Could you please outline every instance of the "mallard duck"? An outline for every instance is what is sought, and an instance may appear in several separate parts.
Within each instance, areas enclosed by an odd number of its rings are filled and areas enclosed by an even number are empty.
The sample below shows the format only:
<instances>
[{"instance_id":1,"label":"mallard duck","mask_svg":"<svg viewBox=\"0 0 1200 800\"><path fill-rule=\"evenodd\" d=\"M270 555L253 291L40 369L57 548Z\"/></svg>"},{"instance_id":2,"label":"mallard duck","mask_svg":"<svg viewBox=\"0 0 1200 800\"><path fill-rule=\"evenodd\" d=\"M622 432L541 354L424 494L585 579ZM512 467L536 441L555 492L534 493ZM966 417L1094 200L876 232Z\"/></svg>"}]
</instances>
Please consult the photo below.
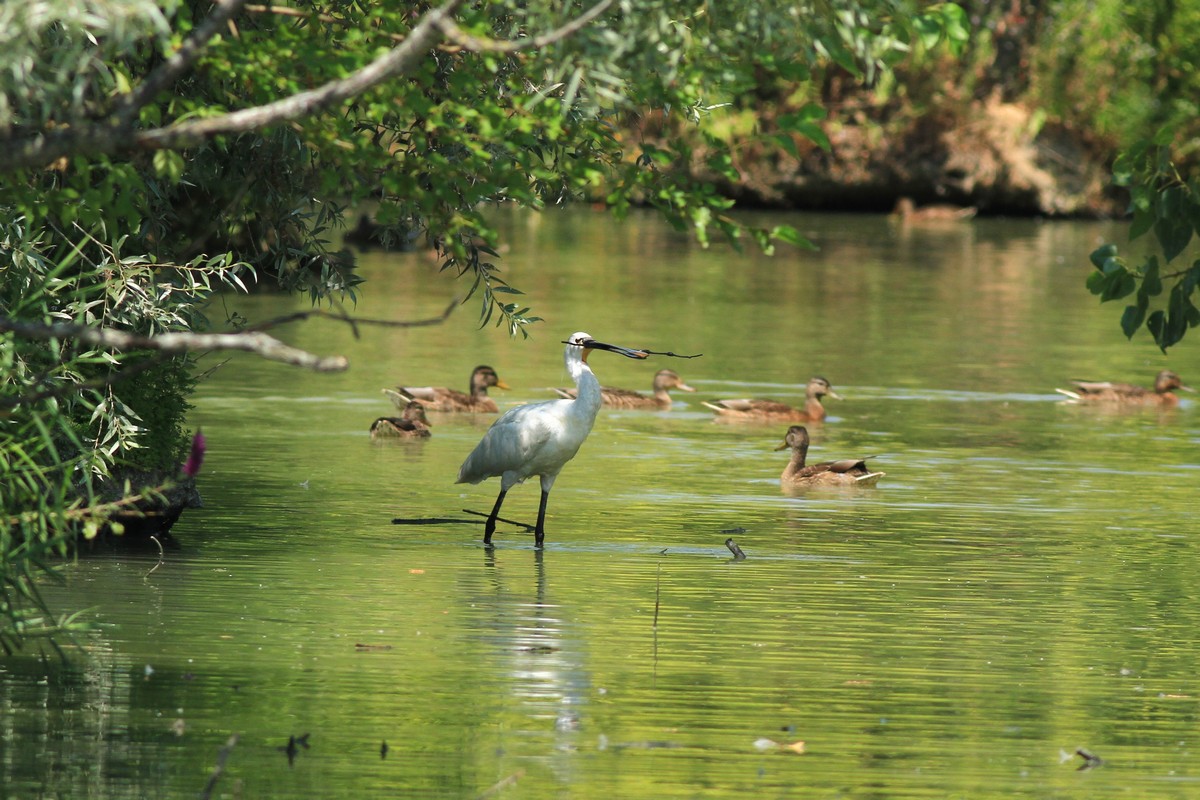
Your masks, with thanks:
<instances>
[{"instance_id":1,"label":"mallard duck","mask_svg":"<svg viewBox=\"0 0 1200 800\"><path fill-rule=\"evenodd\" d=\"M1153 390L1127 383L1082 381L1072 381L1074 389L1056 389L1056 391L1067 396L1072 403L1106 403L1115 404L1175 406L1180 400L1171 390L1178 389L1190 392L1196 391L1183 383L1179 376L1171 370L1162 370L1156 375Z\"/></svg>"},{"instance_id":2,"label":"mallard duck","mask_svg":"<svg viewBox=\"0 0 1200 800\"><path fill-rule=\"evenodd\" d=\"M833 390L827 379L818 376L810 379L806 388L806 402L801 410L776 401L756 399L734 399L707 401L701 403L723 417L733 419L752 419L814 422L823 420L827 414L820 398L827 396L837 399L841 399Z\"/></svg>"},{"instance_id":3,"label":"mallard duck","mask_svg":"<svg viewBox=\"0 0 1200 800\"><path fill-rule=\"evenodd\" d=\"M781 484L785 486L810 485L858 485L867 486L874 485L887 473L881 472L871 472L866 465L866 458L858 459L846 459L809 465L805 463L810 440L808 432L804 426L793 425L788 430L783 443L774 449L778 451L790 448L792 452L791 459L781 475Z\"/></svg>"},{"instance_id":4,"label":"mallard duck","mask_svg":"<svg viewBox=\"0 0 1200 800\"><path fill-rule=\"evenodd\" d=\"M612 387L601 387L602 404L606 406L635 409L668 409L673 404L668 390L677 389L687 392L697 391L685 383L672 369L662 369L655 374L653 381L653 395L649 396L632 390ZM574 399L577 393L575 389L554 388L554 390L561 398Z\"/></svg>"},{"instance_id":5,"label":"mallard duck","mask_svg":"<svg viewBox=\"0 0 1200 800\"><path fill-rule=\"evenodd\" d=\"M965 207L946 204L939 204L917 207L911 199L906 197L901 197L897 201L892 214L903 221L915 222L924 221L953 221L970 219L976 215L977 211L976 207Z\"/></svg>"},{"instance_id":6,"label":"mallard duck","mask_svg":"<svg viewBox=\"0 0 1200 800\"><path fill-rule=\"evenodd\" d=\"M474 369L471 376L469 394L445 387L410 387L402 386L395 389L384 389L383 393L389 397L398 408L404 409L409 401L416 400L422 403L427 410L442 412L469 412L494 413L499 410L495 401L487 395L488 388L494 386L501 389L509 389L508 385L501 381L492 367L481 364Z\"/></svg>"},{"instance_id":7,"label":"mallard duck","mask_svg":"<svg viewBox=\"0 0 1200 800\"><path fill-rule=\"evenodd\" d=\"M431 436L429 423L422 405L416 401L409 401L406 406L401 417L380 417L371 424L370 435L371 439L392 438L423 438Z\"/></svg>"}]
</instances>

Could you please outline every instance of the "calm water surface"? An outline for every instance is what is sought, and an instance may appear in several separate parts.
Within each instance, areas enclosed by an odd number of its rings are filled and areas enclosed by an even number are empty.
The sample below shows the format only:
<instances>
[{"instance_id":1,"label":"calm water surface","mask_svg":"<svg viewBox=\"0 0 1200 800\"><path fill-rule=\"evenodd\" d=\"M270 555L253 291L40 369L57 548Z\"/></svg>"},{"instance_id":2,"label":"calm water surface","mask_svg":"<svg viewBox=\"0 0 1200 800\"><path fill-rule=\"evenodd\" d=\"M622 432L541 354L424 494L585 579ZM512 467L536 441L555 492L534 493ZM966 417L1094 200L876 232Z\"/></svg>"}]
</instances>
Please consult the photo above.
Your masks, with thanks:
<instances>
[{"instance_id":1,"label":"calm water surface","mask_svg":"<svg viewBox=\"0 0 1200 800\"><path fill-rule=\"evenodd\" d=\"M1078 376L1148 381L1164 365L1200 384L1200 349L1186 344L1165 358L1146 340L1121 337L1115 308L1100 308L1083 287L1088 252L1102 239L1125 240L1116 226L983 220L957 226L901 229L882 217L808 216L793 219L822 249L765 256L696 247L648 216L620 222L584 211L506 218L505 276L545 320L526 341L476 326L474 300L438 328L359 330L317 319L282 330L290 343L352 360L348 373L318 376L234 355L201 386L192 420L209 435L203 509L184 516L163 565L154 549L84 557L48 595L61 610L88 608L87 656L68 666L19 657L0 664L0 784L4 798L197 797L225 742L238 734L213 797L1057 798L1200 796L1200 555L1194 542L1200 409L1116 414L1061 405L1053 389ZM654 369L672 365L697 391L666 412L603 411L588 442L555 484L542 554L520 530L502 524L490 553L467 510L488 511L497 485L455 486L456 469L491 419L434 414L432 439L379 446L366 437L371 420L392 411L379 389L396 384L465 386L475 364L490 363L513 389L493 392L503 406L547 398L567 380L559 341L578 329L617 344L704 355L696 360L640 363L597 352L590 361L603 382L647 391ZM825 375L845 399L829 401L830 420L813 428L813 458L874 455L887 476L875 490L781 492L783 424L715 424L700 399L755 395L799 403L810 375ZM449 281L424 254L364 254L366 286L355 315L412 320L436 315L463 285ZM226 297L212 318L236 311L257 322L305 306L289 297ZM503 515L532 522L539 498L536 483L512 491ZM1104 758L1103 767L1080 771L1079 746ZM430 517L469 522L398 526L392 520ZM735 563L723 543L731 535L749 556Z\"/></svg>"}]
</instances>

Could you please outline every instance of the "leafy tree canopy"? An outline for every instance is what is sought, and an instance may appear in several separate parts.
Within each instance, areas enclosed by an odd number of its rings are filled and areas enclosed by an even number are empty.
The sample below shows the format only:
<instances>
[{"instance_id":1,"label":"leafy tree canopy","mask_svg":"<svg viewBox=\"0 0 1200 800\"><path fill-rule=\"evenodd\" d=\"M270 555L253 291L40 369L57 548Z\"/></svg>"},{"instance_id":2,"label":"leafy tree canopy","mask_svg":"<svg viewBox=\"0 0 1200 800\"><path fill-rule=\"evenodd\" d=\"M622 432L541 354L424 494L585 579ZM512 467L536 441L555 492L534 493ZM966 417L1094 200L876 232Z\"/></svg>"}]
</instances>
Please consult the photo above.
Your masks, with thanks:
<instances>
[{"instance_id":1,"label":"leafy tree canopy","mask_svg":"<svg viewBox=\"0 0 1200 800\"><path fill-rule=\"evenodd\" d=\"M711 229L770 248L778 241L805 244L793 229L748 229L728 217L730 202L690 177L693 153L681 132L763 81L804 79L817 63L833 64L869 82L915 48L961 44L967 37L958 5L877 0L714 2L687 0L364 2L360 0L306 0L266 5L240 0L41 0L0 3L0 381L0 649L19 646L22 636L63 625L44 615L33 578L80 533L92 535L122 511L135 511L186 488L194 472L177 466L190 438L184 423L194 375L185 344L206 325L201 309L216 287L239 289L258 278L321 300L353 299L359 283L349 259L331 249L325 236L350 210L370 201L389 239L430 244L442 255L443 269L469 278L482 316L515 332L536 320L488 259L498 242L483 213L490 204L513 203L536 209L601 191L618 214L636 203L649 204L704 243ZM810 106L782 122L786 132L829 147L816 123L825 112ZM706 166L730 174L729 152L713 137Z\"/></svg>"},{"instance_id":2,"label":"leafy tree canopy","mask_svg":"<svg viewBox=\"0 0 1200 800\"><path fill-rule=\"evenodd\" d=\"M595 3L447 2L443 4L320 2L262 6L240 0L165 2L142 0L50 0L35 4L6 4L0 27L0 160L11 210L32 228L77 229L105 242L124 234L160 263L186 263L202 253L230 252L290 288L305 288L316 297L353 290L356 280L321 237L346 208L373 199L389 236L399 240L425 237L444 253L447 268L471 274L487 317L495 310L514 331L531 321L516 303L500 302L496 295L512 293L486 258L495 239L481 212L489 203L516 202L536 209L603 186L618 213L634 202L651 204L704 240L713 225L732 237L748 231L766 248L776 239L800 242L791 230L743 231L724 214L730 204L686 179L690 152L680 137L654 147L623 136L635 118L657 117L659 126L694 120L772 76L796 79L824 59L869 79L921 43L966 38L957 5L932 5L921 12L892 1L710 3L697 0L600 0ZM794 118L794 132L823 139L811 115ZM718 153L711 166L731 170Z\"/></svg>"}]
</instances>

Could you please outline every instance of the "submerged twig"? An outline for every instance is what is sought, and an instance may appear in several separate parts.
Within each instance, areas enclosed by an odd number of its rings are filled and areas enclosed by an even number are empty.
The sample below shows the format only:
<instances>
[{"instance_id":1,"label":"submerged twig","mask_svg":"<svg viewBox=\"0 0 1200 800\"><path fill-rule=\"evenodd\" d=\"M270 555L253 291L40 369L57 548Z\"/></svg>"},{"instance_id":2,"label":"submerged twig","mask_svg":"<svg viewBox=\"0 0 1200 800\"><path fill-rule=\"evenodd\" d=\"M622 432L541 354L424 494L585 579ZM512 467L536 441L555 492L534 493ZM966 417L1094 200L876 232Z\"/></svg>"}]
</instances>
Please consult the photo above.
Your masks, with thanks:
<instances>
[{"instance_id":1,"label":"submerged twig","mask_svg":"<svg viewBox=\"0 0 1200 800\"><path fill-rule=\"evenodd\" d=\"M535 530L535 526L520 522L499 517L497 516L495 521L518 526L524 528L526 532L531 532ZM467 509L462 509L463 512L489 518L489 513L480 512Z\"/></svg>"},{"instance_id":2,"label":"submerged twig","mask_svg":"<svg viewBox=\"0 0 1200 800\"><path fill-rule=\"evenodd\" d=\"M656 593L653 626L656 630L658 621L660 608L661 571L661 565L659 563L656 581Z\"/></svg>"},{"instance_id":3,"label":"submerged twig","mask_svg":"<svg viewBox=\"0 0 1200 800\"><path fill-rule=\"evenodd\" d=\"M739 546L734 541L731 537L726 539L725 544L727 547L733 554L735 560L742 560L746 558L745 554Z\"/></svg>"},{"instance_id":4,"label":"submerged twig","mask_svg":"<svg viewBox=\"0 0 1200 800\"><path fill-rule=\"evenodd\" d=\"M216 763L203 790L199 793L200 800L208 800L211 796L217 782L223 774L225 764L238 741L238 734L233 734L219 751Z\"/></svg>"},{"instance_id":5,"label":"submerged twig","mask_svg":"<svg viewBox=\"0 0 1200 800\"><path fill-rule=\"evenodd\" d=\"M144 580L146 579L164 563L165 556L165 552L161 542L155 535L150 535L149 538L158 546L159 552L159 560L144 576Z\"/></svg>"},{"instance_id":6,"label":"submerged twig","mask_svg":"<svg viewBox=\"0 0 1200 800\"><path fill-rule=\"evenodd\" d=\"M427 518L392 518L392 524L399 525L416 525L459 524L485 524L486 520L478 520L438 517L431 517ZM497 517L498 522L521 527L527 532L533 532L536 526L513 520ZM490 514L462 508L462 512L488 518Z\"/></svg>"},{"instance_id":7,"label":"submerged twig","mask_svg":"<svg viewBox=\"0 0 1200 800\"><path fill-rule=\"evenodd\" d=\"M515 784L526 772L521 769L502 779L477 796L477 800L482 800L495 794L501 790Z\"/></svg>"}]
</instances>

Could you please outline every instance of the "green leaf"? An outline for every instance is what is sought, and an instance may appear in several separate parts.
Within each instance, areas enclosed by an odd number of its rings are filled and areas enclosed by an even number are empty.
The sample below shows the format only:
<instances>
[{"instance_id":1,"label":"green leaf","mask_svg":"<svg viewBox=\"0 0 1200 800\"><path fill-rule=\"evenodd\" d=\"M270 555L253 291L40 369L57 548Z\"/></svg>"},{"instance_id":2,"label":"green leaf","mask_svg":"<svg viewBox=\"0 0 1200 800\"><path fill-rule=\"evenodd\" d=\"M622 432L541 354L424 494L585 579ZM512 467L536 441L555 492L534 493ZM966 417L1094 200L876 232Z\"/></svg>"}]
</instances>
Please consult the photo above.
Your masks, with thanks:
<instances>
[{"instance_id":1,"label":"green leaf","mask_svg":"<svg viewBox=\"0 0 1200 800\"><path fill-rule=\"evenodd\" d=\"M1156 256L1151 256L1147 260L1142 269L1142 285L1139 292L1147 296L1158 296L1162 291L1162 282L1159 273L1159 263Z\"/></svg>"},{"instance_id":2,"label":"green leaf","mask_svg":"<svg viewBox=\"0 0 1200 800\"><path fill-rule=\"evenodd\" d=\"M1185 250L1192 237L1192 228L1190 224L1176 219L1160 218L1154 227L1154 232L1163 251L1164 258L1168 263Z\"/></svg>"},{"instance_id":3,"label":"green leaf","mask_svg":"<svg viewBox=\"0 0 1200 800\"><path fill-rule=\"evenodd\" d=\"M1098 269L1103 269L1103 265L1108 260L1117 257L1118 250L1116 246L1112 244L1105 244L1095 250L1090 255L1090 259L1093 265Z\"/></svg>"},{"instance_id":4,"label":"green leaf","mask_svg":"<svg viewBox=\"0 0 1200 800\"><path fill-rule=\"evenodd\" d=\"M1148 308L1148 299L1143 295L1139 294L1137 304L1127 306L1124 311L1121 320L1122 329L1127 338L1131 338L1140 327L1145 319Z\"/></svg>"},{"instance_id":5,"label":"green leaf","mask_svg":"<svg viewBox=\"0 0 1200 800\"><path fill-rule=\"evenodd\" d=\"M788 133L779 132L772 135L771 138L790 154L794 157L799 157L798 147L791 135Z\"/></svg>"},{"instance_id":6,"label":"green leaf","mask_svg":"<svg viewBox=\"0 0 1200 800\"><path fill-rule=\"evenodd\" d=\"M801 234L794 227L786 225L780 225L770 229L770 238L809 250L817 250L817 246Z\"/></svg>"},{"instance_id":7,"label":"green leaf","mask_svg":"<svg viewBox=\"0 0 1200 800\"><path fill-rule=\"evenodd\" d=\"M168 181L172 184L177 184L181 179L184 169L184 161L182 155L175 151L167 150L159 150L154 153L152 161L155 172L159 177Z\"/></svg>"},{"instance_id":8,"label":"green leaf","mask_svg":"<svg viewBox=\"0 0 1200 800\"><path fill-rule=\"evenodd\" d=\"M1152 335L1157 345L1165 352L1168 345L1163 343L1166 329L1166 314L1161 310L1157 310L1150 314L1146 322L1146 326Z\"/></svg>"}]
</instances>

